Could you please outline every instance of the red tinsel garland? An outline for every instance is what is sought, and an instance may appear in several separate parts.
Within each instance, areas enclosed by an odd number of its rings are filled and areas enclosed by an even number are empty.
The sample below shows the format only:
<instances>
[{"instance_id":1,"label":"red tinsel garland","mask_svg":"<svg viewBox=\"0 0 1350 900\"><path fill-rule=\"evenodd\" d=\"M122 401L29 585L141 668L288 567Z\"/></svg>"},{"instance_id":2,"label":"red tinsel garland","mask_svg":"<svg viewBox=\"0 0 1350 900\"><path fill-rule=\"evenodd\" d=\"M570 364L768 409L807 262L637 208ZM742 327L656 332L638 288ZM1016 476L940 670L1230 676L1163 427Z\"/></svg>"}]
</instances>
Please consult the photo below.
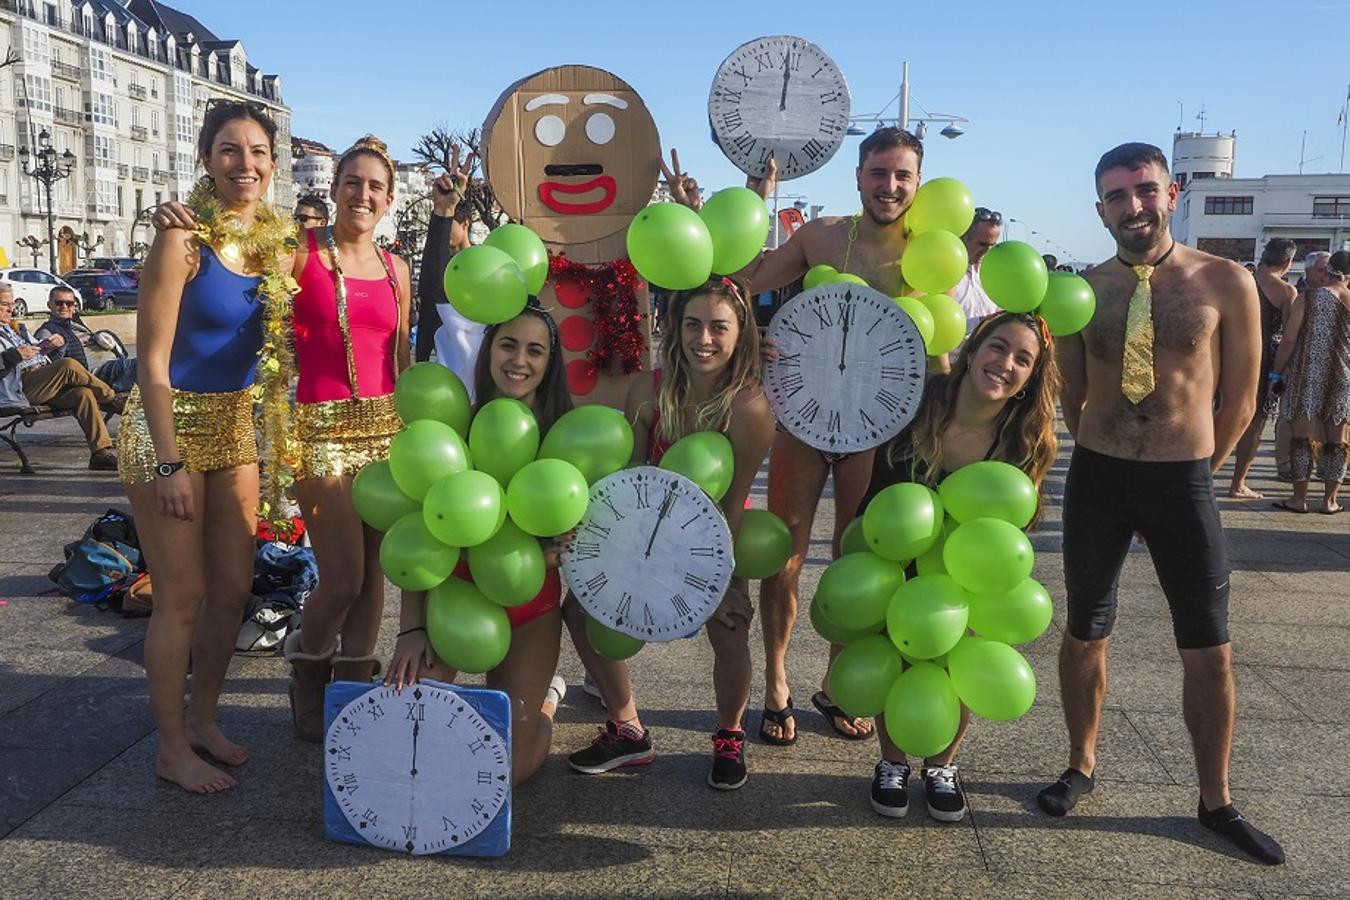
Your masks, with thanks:
<instances>
[{"instance_id":1,"label":"red tinsel garland","mask_svg":"<svg viewBox=\"0 0 1350 900\"><path fill-rule=\"evenodd\" d=\"M594 373L629 374L643 370L643 359L647 346L641 324L644 317L638 307L638 293L644 282L627 259L593 266L573 262L562 255L549 254L549 279L556 285L560 282L572 282L590 298L596 339L586 356Z\"/></svg>"}]
</instances>

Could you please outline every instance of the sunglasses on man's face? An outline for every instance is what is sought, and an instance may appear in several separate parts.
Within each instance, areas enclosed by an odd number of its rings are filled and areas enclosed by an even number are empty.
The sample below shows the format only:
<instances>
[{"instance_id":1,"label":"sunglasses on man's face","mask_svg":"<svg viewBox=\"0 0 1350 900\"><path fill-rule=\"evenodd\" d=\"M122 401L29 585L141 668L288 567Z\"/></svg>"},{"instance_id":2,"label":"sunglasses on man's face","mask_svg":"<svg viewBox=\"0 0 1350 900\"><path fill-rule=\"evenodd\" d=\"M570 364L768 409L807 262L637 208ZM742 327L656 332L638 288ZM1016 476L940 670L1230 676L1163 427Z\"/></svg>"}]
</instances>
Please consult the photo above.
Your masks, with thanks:
<instances>
[{"instance_id":1,"label":"sunglasses on man's face","mask_svg":"<svg viewBox=\"0 0 1350 900\"><path fill-rule=\"evenodd\" d=\"M1003 218L1000 212L991 210L984 207L977 207L975 210L975 220L981 222L989 222L997 225L1001 225Z\"/></svg>"},{"instance_id":2,"label":"sunglasses on man's face","mask_svg":"<svg viewBox=\"0 0 1350 900\"><path fill-rule=\"evenodd\" d=\"M324 224L325 218L316 215L296 214L293 219L300 225L305 226L310 223L319 224Z\"/></svg>"},{"instance_id":3,"label":"sunglasses on man's face","mask_svg":"<svg viewBox=\"0 0 1350 900\"><path fill-rule=\"evenodd\" d=\"M76 307L76 302L72 300L53 300L51 302L54 307Z\"/></svg>"}]
</instances>

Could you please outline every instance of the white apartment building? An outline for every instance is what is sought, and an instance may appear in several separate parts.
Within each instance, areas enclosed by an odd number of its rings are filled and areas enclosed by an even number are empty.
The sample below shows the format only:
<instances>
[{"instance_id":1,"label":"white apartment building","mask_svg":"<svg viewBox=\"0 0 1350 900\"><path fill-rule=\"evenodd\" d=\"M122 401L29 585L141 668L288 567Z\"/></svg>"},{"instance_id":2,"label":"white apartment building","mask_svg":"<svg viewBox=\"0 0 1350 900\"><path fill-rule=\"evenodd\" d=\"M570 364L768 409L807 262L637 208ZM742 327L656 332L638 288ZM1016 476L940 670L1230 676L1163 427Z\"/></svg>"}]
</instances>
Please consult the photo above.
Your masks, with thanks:
<instances>
[{"instance_id":1,"label":"white apartment building","mask_svg":"<svg viewBox=\"0 0 1350 900\"><path fill-rule=\"evenodd\" d=\"M1316 174L1267 175L1256 178L1232 178L1235 137L1178 133L1174 140L1173 173L1183 188L1170 224L1174 238L1184 244L1243 263L1256 262L1265 243L1276 236L1293 239L1298 247L1290 278L1301 276L1303 258L1310 252L1321 250L1335 251L1350 246L1350 174Z\"/></svg>"},{"instance_id":2,"label":"white apartment building","mask_svg":"<svg viewBox=\"0 0 1350 900\"><path fill-rule=\"evenodd\" d=\"M218 97L260 103L277 123L277 169L269 199L287 209L292 203L290 109L281 101L280 79L251 66L240 40L218 38L194 17L155 0L0 0L0 54L7 48L17 61L0 74L0 246L13 264L31 264L30 250L16 243L29 235L47 240L45 186L25 173L16 148L33 148L44 130L58 154L70 150L77 158L72 176L51 185L55 231L103 239L95 255L125 255L150 238L146 212L164 200L185 198L198 175L196 140L208 100ZM68 242L60 242L63 263L70 265L74 253ZM46 267L46 255L41 252L37 264Z\"/></svg>"}]
</instances>

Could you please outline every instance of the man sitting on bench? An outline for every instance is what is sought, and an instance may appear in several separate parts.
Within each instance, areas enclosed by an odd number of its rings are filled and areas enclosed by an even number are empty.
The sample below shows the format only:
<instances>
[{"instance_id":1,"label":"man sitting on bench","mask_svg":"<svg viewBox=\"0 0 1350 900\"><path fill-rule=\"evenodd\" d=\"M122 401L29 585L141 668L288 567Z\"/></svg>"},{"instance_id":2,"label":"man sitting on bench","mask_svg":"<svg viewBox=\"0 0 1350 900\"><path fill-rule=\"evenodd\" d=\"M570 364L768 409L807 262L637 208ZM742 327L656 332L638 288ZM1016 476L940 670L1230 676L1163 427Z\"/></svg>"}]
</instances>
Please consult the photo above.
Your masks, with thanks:
<instances>
[{"instance_id":1,"label":"man sitting on bench","mask_svg":"<svg viewBox=\"0 0 1350 900\"><path fill-rule=\"evenodd\" d=\"M81 425L91 452L89 467L93 470L112 471L117 470L117 460L100 406L114 402L114 390L91 374L85 366L68 357L52 362L45 351L60 349L65 343L60 334L53 334L40 343L31 338L22 324L12 320L14 301L12 287L0 282L0 409L21 408L42 404L58 409L70 410Z\"/></svg>"}]
</instances>

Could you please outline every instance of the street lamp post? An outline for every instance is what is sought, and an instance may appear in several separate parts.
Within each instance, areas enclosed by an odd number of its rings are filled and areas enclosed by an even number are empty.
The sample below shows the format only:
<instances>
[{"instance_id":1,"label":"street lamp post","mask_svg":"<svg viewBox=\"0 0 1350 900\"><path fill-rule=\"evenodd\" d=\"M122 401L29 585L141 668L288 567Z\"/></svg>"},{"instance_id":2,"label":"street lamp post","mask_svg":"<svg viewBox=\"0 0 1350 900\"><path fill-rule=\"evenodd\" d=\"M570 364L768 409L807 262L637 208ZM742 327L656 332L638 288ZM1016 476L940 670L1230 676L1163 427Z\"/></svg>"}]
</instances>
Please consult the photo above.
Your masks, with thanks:
<instances>
[{"instance_id":1,"label":"street lamp post","mask_svg":"<svg viewBox=\"0 0 1350 900\"><path fill-rule=\"evenodd\" d=\"M40 182L43 186L46 200L48 233L47 238L50 271L56 275L54 218L52 200L52 184L72 175L76 161L74 154L68 149L59 155L52 145L49 132L44 127L38 135L36 154L31 153L26 145L19 150L24 173ZM36 157L35 163L30 165L30 157Z\"/></svg>"},{"instance_id":2,"label":"street lamp post","mask_svg":"<svg viewBox=\"0 0 1350 900\"><path fill-rule=\"evenodd\" d=\"M860 136L867 134L860 123L871 123L878 128L893 121L899 128L908 129L911 123L915 123L914 136L920 140L925 139L929 122L946 123L939 133L952 141L965 133L961 125L970 123L968 119L956 115L941 113L930 113L920 105L923 115L912 119L909 112L911 101L907 62L902 62L902 78L898 94L878 113L851 117L846 134ZM892 119L884 114L891 104L898 101L898 115Z\"/></svg>"}]
</instances>

